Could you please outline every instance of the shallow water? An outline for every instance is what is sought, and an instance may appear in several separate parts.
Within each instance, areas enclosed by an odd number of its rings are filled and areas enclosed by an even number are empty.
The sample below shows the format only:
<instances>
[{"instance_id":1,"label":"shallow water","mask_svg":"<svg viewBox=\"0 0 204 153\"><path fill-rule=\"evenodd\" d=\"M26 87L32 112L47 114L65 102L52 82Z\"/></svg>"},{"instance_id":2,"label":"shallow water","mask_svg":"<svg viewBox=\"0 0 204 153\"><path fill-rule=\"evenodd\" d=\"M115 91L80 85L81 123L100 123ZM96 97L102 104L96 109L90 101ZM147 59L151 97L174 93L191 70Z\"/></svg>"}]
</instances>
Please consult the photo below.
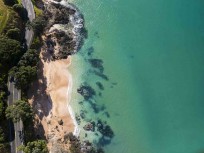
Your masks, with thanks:
<instances>
[{"instance_id":1,"label":"shallow water","mask_svg":"<svg viewBox=\"0 0 204 153\"><path fill-rule=\"evenodd\" d=\"M88 38L85 43L79 54L73 56L71 71L73 76L74 84L72 100L72 104L75 110L79 113L81 109L86 110L86 121L99 118L107 121L114 131L115 135L110 144L107 142L102 143L107 153L199 153L204 150L204 78L204 2L201 0L170 0L166 1L160 0L129 0L125 1L119 0L76 0L73 2L77 5L84 15L88 32ZM91 100L91 102L82 102L82 105L77 103L84 100L76 91L82 82L86 82L95 89L96 94ZM98 58L103 60L104 73L103 78L92 72L97 69L93 69L87 60L91 58ZM98 81L104 85L104 90L100 90L95 83ZM96 141L98 137L89 132L88 137ZM99 109L97 113L92 108L94 102ZM91 50L93 46L93 55L88 57L87 52ZM83 126L85 122L83 120L80 125ZM83 130L80 136L84 137Z\"/></svg>"}]
</instances>

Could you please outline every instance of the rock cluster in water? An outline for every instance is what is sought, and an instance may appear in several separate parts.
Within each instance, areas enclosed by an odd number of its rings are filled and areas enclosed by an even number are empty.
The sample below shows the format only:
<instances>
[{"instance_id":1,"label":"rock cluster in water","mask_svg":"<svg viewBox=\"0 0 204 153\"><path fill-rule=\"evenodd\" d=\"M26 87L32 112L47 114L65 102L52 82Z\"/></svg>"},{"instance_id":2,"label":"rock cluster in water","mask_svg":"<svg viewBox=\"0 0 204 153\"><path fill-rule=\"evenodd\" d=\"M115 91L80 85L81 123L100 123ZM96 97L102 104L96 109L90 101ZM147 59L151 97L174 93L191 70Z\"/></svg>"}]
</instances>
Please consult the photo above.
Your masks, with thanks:
<instances>
[{"instance_id":1,"label":"rock cluster in water","mask_svg":"<svg viewBox=\"0 0 204 153\"><path fill-rule=\"evenodd\" d=\"M83 96L85 100L89 100L91 98L95 95L96 95L95 91L94 90L91 86L87 85L81 85L77 90L77 92Z\"/></svg>"}]
</instances>

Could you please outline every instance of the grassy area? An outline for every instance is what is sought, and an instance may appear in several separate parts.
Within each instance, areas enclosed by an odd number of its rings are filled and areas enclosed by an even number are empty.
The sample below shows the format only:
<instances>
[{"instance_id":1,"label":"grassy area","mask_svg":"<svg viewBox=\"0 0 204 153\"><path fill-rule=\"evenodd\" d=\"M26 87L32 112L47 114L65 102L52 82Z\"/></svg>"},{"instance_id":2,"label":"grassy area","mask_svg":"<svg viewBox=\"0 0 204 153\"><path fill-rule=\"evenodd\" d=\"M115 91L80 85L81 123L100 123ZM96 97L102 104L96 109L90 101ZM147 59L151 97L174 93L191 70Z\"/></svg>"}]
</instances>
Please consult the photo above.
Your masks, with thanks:
<instances>
[{"instance_id":1,"label":"grassy area","mask_svg":"<svg viewBox=\"0 0 204 153\"><path fill-rule=\"evenodd\" d=\"M36 5L34 5L34 9L36 16L38 16L42 15L42 10L36 7Z\"/></svg>"},{"instance_id":2,"label":"grassy area","mask_svg":"<svg viewBox=\"0 0 204 153\"><path fill-rule=\"evenodd\" d=\"M4 5L3 0L0 0L0 33L1 33L5 26L9 17L9 11L8 7Z\"/></svg>"},{"instance_id":3,"label":"grassy area","mask_svg":"<svg viewBox=\"0 0 204 153\"><path fill-rule=\"evenodd\" d=\"M37 17L38 16L42 15L42 10L38 8L37 8L36 4L36 0L31 0L34 6L34 10Z\"/></svg>"}]
</instances>

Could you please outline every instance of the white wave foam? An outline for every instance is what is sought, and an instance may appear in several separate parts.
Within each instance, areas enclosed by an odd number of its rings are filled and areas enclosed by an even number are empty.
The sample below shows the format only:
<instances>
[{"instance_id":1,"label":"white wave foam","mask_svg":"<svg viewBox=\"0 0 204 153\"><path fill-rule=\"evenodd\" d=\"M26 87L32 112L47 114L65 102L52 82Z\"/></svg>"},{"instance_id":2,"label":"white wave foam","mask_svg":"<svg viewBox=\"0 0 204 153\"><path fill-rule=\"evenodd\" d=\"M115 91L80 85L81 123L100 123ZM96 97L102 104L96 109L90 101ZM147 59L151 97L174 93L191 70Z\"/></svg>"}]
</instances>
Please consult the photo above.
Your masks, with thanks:
<instances>
[{"instance_id":1,"label":"white wave foam","mask_svg":"<svg viewBox=\"0 0 204 153\"><path fill-rule=\"evenodd\" d=\"M71 99L72 85L73 87L72 82L73 84L72 79L72 77L70 73L67 74L69 74L68 79L69 80L67 92L68 98L68 105L67 105L69 113L73 121L75 127L74 130L73 135L77 136L78 137L80 133L80 129L77 123L75 116L75 114L70 104L69 104Z\"/></svg>"}]
</instances>

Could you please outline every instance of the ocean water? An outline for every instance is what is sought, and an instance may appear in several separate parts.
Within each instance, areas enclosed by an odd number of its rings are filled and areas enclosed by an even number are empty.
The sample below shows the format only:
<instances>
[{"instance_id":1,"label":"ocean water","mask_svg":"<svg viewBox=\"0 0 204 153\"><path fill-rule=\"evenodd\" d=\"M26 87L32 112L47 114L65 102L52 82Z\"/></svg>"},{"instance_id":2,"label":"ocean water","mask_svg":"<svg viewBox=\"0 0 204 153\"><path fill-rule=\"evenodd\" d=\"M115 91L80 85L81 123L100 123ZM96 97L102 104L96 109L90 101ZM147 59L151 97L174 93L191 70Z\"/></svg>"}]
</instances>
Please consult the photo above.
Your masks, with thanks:
<instances>
[{"instance_id":1,"label":"ocean water","mask_svg":"<svg viewBox=\"0 0 204 153\"><path fill-rule=\"evenodd\" d=\"M81 138L91 140L95 143L100 143L108 153L204 153L204 0L97 0L74 0L73 3L76 4L83 14L85 19L85 24L88 31L88 37L79 53L73 56L71 70L74 84L71 104L78 116L82 111L85 115L85 119L81 119L80 125L81 129ZM105 121L110 125L114 132L114 137L110 140L100 139L101 135L95 132L85 132L82 127L89 121L95 121L99 119ZM88 101L84 101L83 97L77 93L77 89L83 83L90 85L95 91L95 95ZM94 68L89 61L91 59L100 59L104 63L98 68ZM100 82L103 86L105 90L101 90L95 83Z\"/></svg>"}]
</instances>

